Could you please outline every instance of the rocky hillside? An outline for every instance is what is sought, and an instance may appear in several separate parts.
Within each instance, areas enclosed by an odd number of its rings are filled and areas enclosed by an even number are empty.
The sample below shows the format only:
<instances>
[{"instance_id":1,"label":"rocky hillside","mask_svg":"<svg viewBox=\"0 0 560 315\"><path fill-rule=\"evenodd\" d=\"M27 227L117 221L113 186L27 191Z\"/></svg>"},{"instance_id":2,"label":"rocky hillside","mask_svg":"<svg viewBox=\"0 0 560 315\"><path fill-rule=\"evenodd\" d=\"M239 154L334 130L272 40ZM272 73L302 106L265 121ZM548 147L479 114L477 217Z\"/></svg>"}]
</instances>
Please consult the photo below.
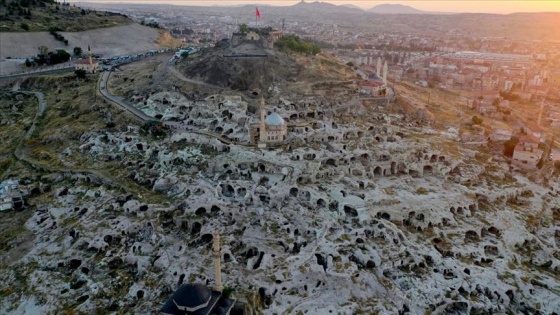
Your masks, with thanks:
<instances>
[{"instance_id":1,"label":"rocky hillside","mask_svg":"<svg viewBox=\"0 0 560 315\"><path fill-rule=\"evenodd\" d=\"M242 91L255 91L270 92L274 89L298 86L304 83L335 79L342 79L345 66L339 62L327 56L319 55L314 56L300 54L292 52L282 52L275 49L264 49L252 44L244 44L243 48L216 47L191 56L186 60L180 62L178 66L186 76L203 81L210 84ZM243 54L239 51L249 54L258 54L267 55L264 57L234 57Z\"/></svg>"},{"instance_id":2,"label":"rocky hillside","mask_svg":"<svg viewBox=\"0 0 560 315\"><path fill-rule=\"evenodd\" d=\"M132 23L132 20L125 16L117 13L105 12L83 9L67 2L62 3L52 0L4 0L0 2L0 32L28 32L57 30L58 31L68 31L72 32L120 25Z\"/></svg>"},{"instance_id":3,"label":"rocky hillside","mask_svg":"<svg viewBox=\"0 0 560 315\"><path fill-rule=\"evenodd\" d=\"M132 64L113 74L119 84L109 84L107 91L125 94L129 104L175 128L136 121L120 107L104 102L92 87L97 78L92 74L90 83L68 75L22 80L21 89L43 93L9 92L0 94L0 103L9 116L0 120L1 156L0 180L17 179L28 193L26 209L0 212L0 314L111 314L115 313L154 314L182 283L214 283L211 245L215 229L221 232L223 281L252 314L555 314L560 308L560 201L559 168L533 172L512 168L507 158L489 148L463 144L458 130L437 110L432 117L396 103L371 103L360 98L351 88L319 83L331 76L341 76L340 67L325 57L290 56L278 57L299 67L295 77L275 78L275 82L288 82L266 95L267 111L274 111L290 124L286 143L260 150L249 144L251 127L259 117L247 109L258 101L234 90L222 89L212 95L189 99L183 85L195 83L175 77L172 85L158 83L170 66L167 55ZM132 97L119 87L132 81L150 92ZM442 108L455 110L455 117L472 117L468 108L441 101ZM219 61L219 55L205 52L199 57ZM322 88L310 93L297 93L312 85ZM298 89L285 90L296 78ZM34 115L41 103L45 113ZM158 138L148 130L160 130ZM261 69L263 74L280 71Z\"/></svg>"}]
</instances>

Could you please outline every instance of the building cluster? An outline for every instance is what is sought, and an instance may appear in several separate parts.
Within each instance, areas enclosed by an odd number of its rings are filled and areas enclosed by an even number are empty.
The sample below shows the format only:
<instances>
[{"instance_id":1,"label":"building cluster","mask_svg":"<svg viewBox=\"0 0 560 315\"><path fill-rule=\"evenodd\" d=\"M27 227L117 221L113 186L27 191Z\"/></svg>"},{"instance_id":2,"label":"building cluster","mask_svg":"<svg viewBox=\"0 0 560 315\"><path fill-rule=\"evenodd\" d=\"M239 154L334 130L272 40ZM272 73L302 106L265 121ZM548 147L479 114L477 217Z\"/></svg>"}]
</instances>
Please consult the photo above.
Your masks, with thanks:
<instances>
[{"instance_id":1,"label":"building cluster","mask_svg":"<svg viewBox=\"0 0 560 315\"><path fill-rule=\"evenodd\" d=\"M403 32L388 27L382 31L371 31L371 27L357 23L351 27L336 19L324 21L314 15L302 20L267 16L263 24L321 43L323 53L329 54L357 69L357 78L353 82L354 92L364 98L384 97L393 91L388 88L394 81L409 80L425 88L458 91L466 106L476 111L478 116L491 118L489 127L479 135L465 137L467 142L483 143L489 140L501 142L522 136L520 129L534 128L533 123L543 130L539 143L544 143L552 138L550 130L560 127L560 44L541 40L521 40L499 37L482 37L472 35L468 29L443 29L435 24L431 30L420 30L414 33ZM173 34L191 45L198 46L212 45L239 31L239 25L257 26L256 21L232 14L197 14L196 10L183 14L172 7L160 7L158 12L139 6L129 6L123 13L141 20L150 19L171 30ZM257 123L248 134L254 143L274 142L285 136L273 134L274 127L265 125L267 132L259 133L263 129ZM540 104L538 121L532 116L520 115L520 104ZM260 41L260 35L253 32L230 38L233 46L245 40ZM350 93L331 86L327 91L314 90L315 94ZM283 115L289 133L292 122L289 113L278 112L279 117ZM240 134L237 138L246 138Z\"/></svg>"},{"instance_id":2,"label":"building cluster","mask_svg":"<svg viewBox=\"0 0 560 315\"><path fill-rule=\"evenodd\" d=\"M18 180L7 180L0 183L0 211L17 210L23 208L25 204L24 198L28 195L22 190L20 188Z\"/></svg>"}]
</instances>

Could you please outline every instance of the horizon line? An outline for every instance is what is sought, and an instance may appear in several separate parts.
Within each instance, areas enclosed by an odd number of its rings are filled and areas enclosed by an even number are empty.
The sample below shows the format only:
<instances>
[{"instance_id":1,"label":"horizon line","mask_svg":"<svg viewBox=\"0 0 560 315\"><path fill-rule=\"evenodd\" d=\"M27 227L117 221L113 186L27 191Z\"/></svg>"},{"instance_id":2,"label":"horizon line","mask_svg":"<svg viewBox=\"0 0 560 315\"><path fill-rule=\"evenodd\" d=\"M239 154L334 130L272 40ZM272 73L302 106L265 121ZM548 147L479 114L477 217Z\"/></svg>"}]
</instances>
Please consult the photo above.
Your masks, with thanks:
<instances>
[{"instance_id":1,"label":"horizon line","mask_svg":"<svg viewBox=\"0 0 560 315\"><path fill-rule=\"evenodd\" d=\"M191 1L196 3L188 3L192 0L103 0L66 0L66 2L78 4L83 3L112 4L133 4L156 5L166 5L192 7L210 7L208 8L222 7L226 8L231 7L256 6L271 7L277 8L294 6L302 2L309 4L316 3L325 3L337 6L350 7L358 8L365 12L380 5L398 5L414 9L420 11L419 13L380 13L368 12L376 14L390 14L395 15L402 14L417 15L426 14L426 15L433 14L451 15L454 14L488 14L499 15L524 14L560 13L560 11L516 11L507 13L470 11L439 11L419 9L410 5L384 2L370 7L359 6L351 3L345 3L356 0L350 0L346 1L342 0L311 1L299 0L264 0L264 3L253 2L250 0L240 0L241 3L233 4L209 4L209 2L216 2L216 0L199 0ZM292 4L272 4L267 2L295 2ZM434 2L432 1L414 0L417 2ZM489 0L496 2L503 2L499 0Z\"/></svg>"}]
</instances>

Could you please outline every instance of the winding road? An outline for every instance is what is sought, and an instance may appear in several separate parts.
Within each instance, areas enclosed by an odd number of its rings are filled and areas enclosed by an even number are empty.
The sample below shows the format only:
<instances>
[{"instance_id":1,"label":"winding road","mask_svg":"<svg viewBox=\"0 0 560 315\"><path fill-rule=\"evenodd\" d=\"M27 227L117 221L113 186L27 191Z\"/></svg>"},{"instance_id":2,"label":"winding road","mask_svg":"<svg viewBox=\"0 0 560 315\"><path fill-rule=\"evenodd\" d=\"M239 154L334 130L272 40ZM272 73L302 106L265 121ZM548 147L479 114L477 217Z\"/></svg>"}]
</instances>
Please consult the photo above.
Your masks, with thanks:
<instances>
[{"instance_id":1,"label":"winding road","mask_svg":"<svg viewBox=\"0 0 560 315\"><path fill-rule=\"evenodd\" d=\"M146 115L145 113L131 105L127 104L122 97L116 96L108 92L108 81L112 72L113 71L105 71L100 77L98 84L98 90L103 97L103 98L112 103L128 111L136 117L146 122L152 120L158 120L153 117Z\"/></svg>"},{"instance_id":2,"label":"winding road","mask_svg":"<svg viewBox=\"0 0 560 315\"><path fill-rule=\"evenodd\" d=\"M108 82L112 71L105 71L100 77L98 84L98 90L104 99L129 112L136 117L145 122L150 121L160 121L156 118L148 115L137 108L129 104L121 97L111 94L108 90ZM208 131L200 130L197 131L193 130L189 130L182 124L178 122L162 122L163 125L168 126L173 129L179 129L185 132L193 133L214 138L225 144L233 144L245 146L252 146L248 144L237 143L225 137ZM189 82L199 84L203 86L209 85L208 87L216 88L216 87L205 83L185 78ZM178 74L179 74L176 69L169 67Z\"/></svg>"}]
</instances>

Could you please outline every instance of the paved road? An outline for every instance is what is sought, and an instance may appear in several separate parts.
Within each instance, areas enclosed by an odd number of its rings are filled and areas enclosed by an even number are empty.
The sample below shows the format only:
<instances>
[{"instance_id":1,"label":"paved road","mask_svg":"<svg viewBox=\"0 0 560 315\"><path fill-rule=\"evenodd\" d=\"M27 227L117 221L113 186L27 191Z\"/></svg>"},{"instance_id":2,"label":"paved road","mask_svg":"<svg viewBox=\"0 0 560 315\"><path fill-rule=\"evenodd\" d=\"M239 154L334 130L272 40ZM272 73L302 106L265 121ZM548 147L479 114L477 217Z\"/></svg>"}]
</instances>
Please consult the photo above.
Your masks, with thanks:
<instances>
[{"instance_id":1,"label":"paved road","mask_svg":"<svg viewBox=\"0 0 560 315\"><path fill-rule=\"evenodd\" d=\"M5 79L10 79L20 77L33 76L45 74L61 73L66 72L72 71L76 68L72 65L68 66L66 66L58 68L51 68L28 72L5 75L0 76L0 80Z\"/></svg>"},{"instance_id":2,"label":"paved road","mask_svg":"<svg viewBox=\"0 0 560 315\"><path fill-rule=\"evenodd\" d=\"M116 96L109 93L107 87L108 81L112 72L113 71L107 71L102 74L98 87L100 94L107 100L117 105L133 114L135 116L143 121L156 120L155 118L147 115L143 112L135 107L126 103L122 97Z\"/></svg>"},{"instance_id":3,"label":"paved road","mask_svg":"<svg viewBox=\"0 0 560 315\"><path fill-rule=\"evenodd\" d=\"M104 98L114 104L128 111L138 118L145 122L148 121L159 121L159 120L146 114L137 108L129 104L121 97L115 96L108 92L107 86L111 73L110 71L106 71L100 78L99 87L98 85L99 91ZM234 144L246 146L251 146L248 144L243 144L234 142L227 138L217 134L208 131L202 130L190 130L185 126L181 123L177 122L161 122L165 125L173 129L178 130L182 130L186 132L194 133L211 137L215 138L221 142L225 144ZM201 84L205 84L206 83L197 82Z\"/></svg>"}]
</instances>

